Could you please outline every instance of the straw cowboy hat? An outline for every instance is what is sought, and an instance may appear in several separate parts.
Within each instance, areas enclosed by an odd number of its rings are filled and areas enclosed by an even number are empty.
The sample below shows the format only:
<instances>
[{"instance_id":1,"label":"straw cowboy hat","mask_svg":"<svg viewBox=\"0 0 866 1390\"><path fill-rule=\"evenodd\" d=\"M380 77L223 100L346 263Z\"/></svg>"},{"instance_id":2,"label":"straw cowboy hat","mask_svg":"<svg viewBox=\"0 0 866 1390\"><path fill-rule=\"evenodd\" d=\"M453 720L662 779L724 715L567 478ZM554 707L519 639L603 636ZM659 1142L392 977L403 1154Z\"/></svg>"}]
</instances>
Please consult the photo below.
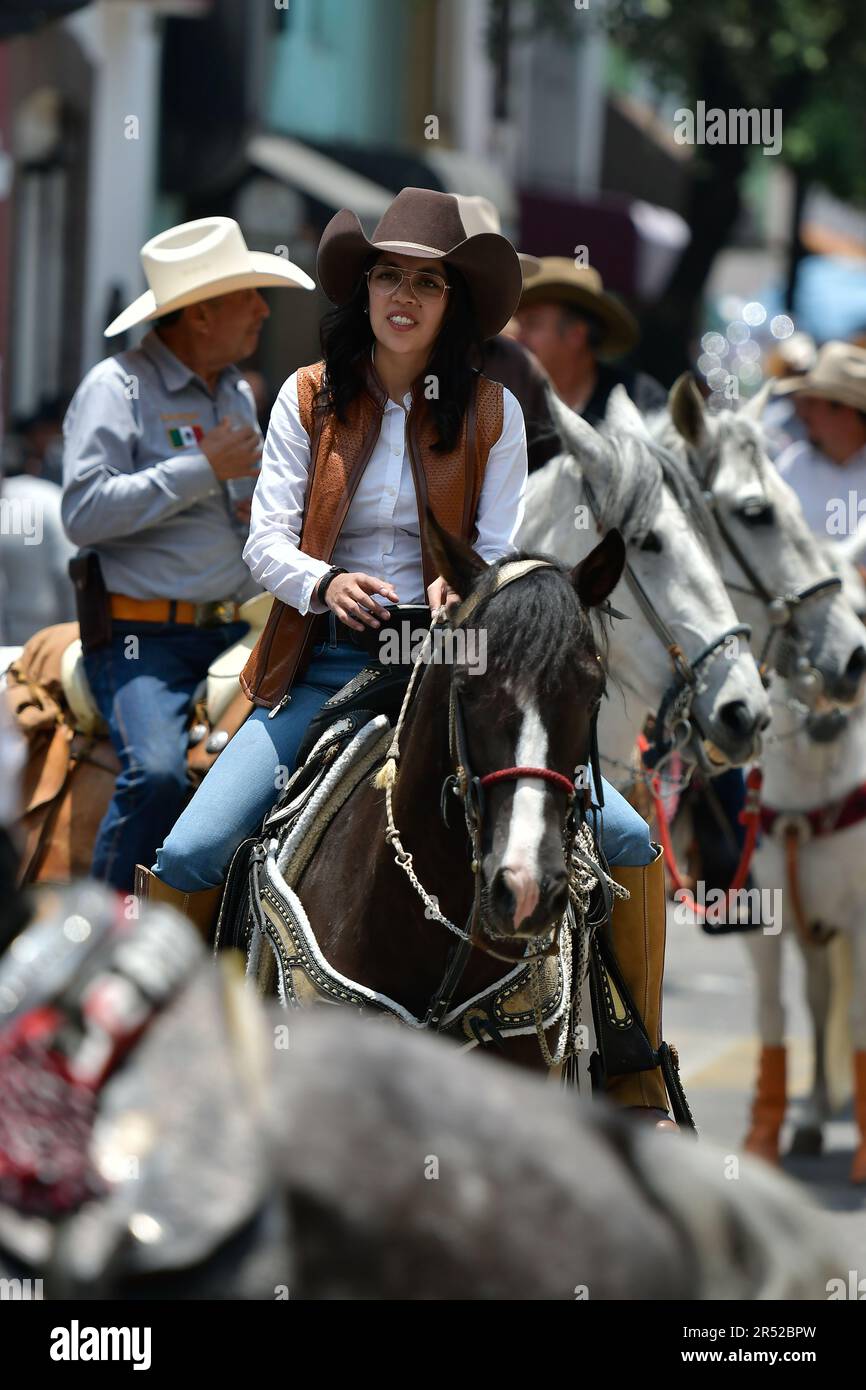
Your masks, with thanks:
<instances>
[{"instance_id":1,"label":"straw cowboy hat","mask_svg":"<svg viewBox=\"0 0 866 1390\"><path fill-rule=\"evenodd\" d=\"M345 304L353 294L372 253L383 251L429 259L445 259L460 270L466 278L481 336L486 339L495 336L508 321L518 305L522 283L521 265L514 247L503 235L490 229L473 198L424 189L405 187L387 208L369 240L356 214L345 208L336 213L323 232L318 251L317 274L324 293L334 304Z\"/></svg>"},{"instance_id":2,"label":"straw cowboy hat","mask_svg":"<svg viewBox=\"0 0 866 1390\"><path fill-rule=\"evenodd\" d=\"M843 341L833 341L825 344L819 349L815 363L811 370L799 376L784 378L775 384L773 395L795 394L817 396L866 412L866 350Z\"/></svg>"},{"instance_id":3,"label":"straw cowboy hat","mask_svg":"<svg viewBox=\"0 0 866 1390\"><path fill-rule=\"evenodd\" d=\"M135 326L195 303L245 288L284 287L315 289L314 281L302 270L287 259L277 255L249 251L238 223L230 218L216 216L194 220L174 227L156 235L142 247L140 255L149 289L121 312L105 330L105 337L115 336Z\"/></svg>"},{"instance_id":4,"label":"straw cowboy hat","mask_svg":"<svg viewBox=\"0 0 866 1390\"><path fill-rule=\"evenodd\" d=\"M521 309L537 303L548 302L565 303L586 310L598 320L602 329L602 339L598 355L615 358L624 355L635 346L639 338L639 329L636 321L627 309L604 290L600 274L591 267L577 267L569 257L548 256L541 259L538 273L527 278L520 302Z\"/></svg>"}]
</instances>

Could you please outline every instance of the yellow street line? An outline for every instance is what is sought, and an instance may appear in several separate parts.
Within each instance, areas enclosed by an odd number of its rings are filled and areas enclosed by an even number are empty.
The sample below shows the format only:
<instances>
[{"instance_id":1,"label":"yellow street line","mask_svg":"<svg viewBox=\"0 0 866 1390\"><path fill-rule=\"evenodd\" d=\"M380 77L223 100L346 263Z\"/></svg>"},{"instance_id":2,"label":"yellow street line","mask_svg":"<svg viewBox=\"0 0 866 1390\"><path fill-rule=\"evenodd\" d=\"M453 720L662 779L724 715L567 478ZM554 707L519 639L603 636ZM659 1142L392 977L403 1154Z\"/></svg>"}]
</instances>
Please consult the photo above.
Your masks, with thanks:
<instances>
[{"instance_id":1,"label":"yellow street line","mask_svg":"<svg viewBox=\"0 0 866 1390\"><path fill-rule=\"evenodd\" d=\"M760 1040L753 1036L741 1038L721 1051L710 1061L700 1065L693 1071L688 1066L688 1040L683 1036L677 1043L684 1084L693 1089L707 1088L750 1092L757 1074ZM788 1075L787 1086L789 1097L808 1094L811 1087L812 1071L812 1048L806 1039L794 1038L788 1044Z\"/></svg>"}]
</instances>

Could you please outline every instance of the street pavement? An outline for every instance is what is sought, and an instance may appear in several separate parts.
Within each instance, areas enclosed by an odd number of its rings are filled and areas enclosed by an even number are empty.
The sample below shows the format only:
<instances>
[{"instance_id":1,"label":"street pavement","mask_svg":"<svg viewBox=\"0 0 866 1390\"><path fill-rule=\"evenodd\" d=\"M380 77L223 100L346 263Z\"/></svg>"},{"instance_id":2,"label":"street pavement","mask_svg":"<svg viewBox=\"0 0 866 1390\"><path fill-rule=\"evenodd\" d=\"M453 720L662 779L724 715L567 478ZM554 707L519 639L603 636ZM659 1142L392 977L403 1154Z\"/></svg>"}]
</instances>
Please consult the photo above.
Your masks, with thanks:
<instances>
[{"instance_id":1,"label":"street pavement","mask_svg":"<svg viewBox=\"0 0 866 1390\"><path fill-rule=\"evenodd\" d=\"M669 908L664 1001L664 1037L678 1049L683 1083L700 1132L732 1153L739 1153L748 1124L752 1087L757 1067L759 1044L754 1018L754 988L746 947L736 933L708 936L699 926L678 922ZM782 1141L784 1171L806 1185L814 1201L829 1211L836 1235L851 1252L861 1275L866 1275L866 1188L851 1186L847 1176L857 1137L850 1104L826 1126L823 1156L814 1158L787 1156L787 1148L810 1081L812 1054L799 953L789 945L784 954L784 997L789 1023L789 1110Z\"/></svg>"}]
</instances>

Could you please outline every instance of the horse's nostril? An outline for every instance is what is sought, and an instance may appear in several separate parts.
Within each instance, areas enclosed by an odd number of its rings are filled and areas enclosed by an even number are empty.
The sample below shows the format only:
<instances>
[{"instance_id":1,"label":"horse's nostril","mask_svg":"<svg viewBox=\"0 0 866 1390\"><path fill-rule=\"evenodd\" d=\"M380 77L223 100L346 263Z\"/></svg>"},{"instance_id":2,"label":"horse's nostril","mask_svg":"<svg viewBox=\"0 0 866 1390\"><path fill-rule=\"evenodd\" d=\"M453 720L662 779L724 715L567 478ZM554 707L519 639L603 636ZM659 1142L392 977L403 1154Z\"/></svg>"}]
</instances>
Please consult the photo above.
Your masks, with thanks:
<instances>
[{"instance_id":1,"label":"horse's nostril","mask_svg":"<svg viewBox=\"0 0 866 1390\"><path fill-rule=\"evenodd\" d=\"M727 703L720 709L719 716L722 723L733 733L739 737L746 737L755 733L759 722L758 718L749 708L745 701L735 700Z\"/></svg>"},{"instance_id":2,"label":"horse's nostril","mask_svg":"<svg viewBox=\"0 0 866 1390\"><path fill-rule=\"evenodd\" d=\"M499 867L491 883L488 898L490 905L502 923L516 930L541 907L545 919L560 916L566 909L568 890L568 877L564 867L545 874L538 884L524 868Z\"/></svg>"},{"instance_id":3,"label":"horse's nostril","mask_svg":"<svg viewBox=\"0 0 866 1390\"><path fill-rule=\"evenodd\" d=\"M492 901L497 911L504 920L510 921L515 929L519 929L521 923L535 911L539 897L539 887L525 867L500 867L494 878L492 886Z\"/></svg>"},{"instance_id":4,"label":"horse's nostril","mask_svg":"<svg viewBox=\"0 0 866 1390\"><path fill-rule=\"evenodd\" d=\"M563 870L546 876L542 884L542 900L548 915L552 917L561 915L565 911L568 897L568 877L566 872Z\"/></svg>"},{"instance_id":5,"label":"horse's nostril","mask_svg":"<svg viewBox=\"0 0 866 1390\"><path fill-rule=\"evenodd\" d=\"M855 649L851 656L847 665L845 673L846 677L854 683L858 684L866 671L866 648L861 646Z\"/></svg>"}]
</instances>

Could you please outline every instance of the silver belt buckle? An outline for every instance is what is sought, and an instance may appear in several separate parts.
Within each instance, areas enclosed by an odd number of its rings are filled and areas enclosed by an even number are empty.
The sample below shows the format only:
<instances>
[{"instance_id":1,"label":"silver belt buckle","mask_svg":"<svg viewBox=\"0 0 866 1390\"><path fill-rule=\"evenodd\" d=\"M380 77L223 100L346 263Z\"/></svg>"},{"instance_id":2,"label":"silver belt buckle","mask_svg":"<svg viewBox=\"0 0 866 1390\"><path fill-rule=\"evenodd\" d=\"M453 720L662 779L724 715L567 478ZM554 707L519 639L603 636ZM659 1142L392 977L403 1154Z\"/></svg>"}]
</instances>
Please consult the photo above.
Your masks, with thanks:
<instances>
[{"instance_id":1,"label":"silver belt buckle","mask_svg":"<svg viewBox=\"0 0 866 1390\"><path fill-rule=\"evenodd\" d=\"M235 606L233 602L223 601L213 601L205 603L197 604L195 610L195 626L206 629L228 624L235 620Z\"/></svg>"}]
</instances>

